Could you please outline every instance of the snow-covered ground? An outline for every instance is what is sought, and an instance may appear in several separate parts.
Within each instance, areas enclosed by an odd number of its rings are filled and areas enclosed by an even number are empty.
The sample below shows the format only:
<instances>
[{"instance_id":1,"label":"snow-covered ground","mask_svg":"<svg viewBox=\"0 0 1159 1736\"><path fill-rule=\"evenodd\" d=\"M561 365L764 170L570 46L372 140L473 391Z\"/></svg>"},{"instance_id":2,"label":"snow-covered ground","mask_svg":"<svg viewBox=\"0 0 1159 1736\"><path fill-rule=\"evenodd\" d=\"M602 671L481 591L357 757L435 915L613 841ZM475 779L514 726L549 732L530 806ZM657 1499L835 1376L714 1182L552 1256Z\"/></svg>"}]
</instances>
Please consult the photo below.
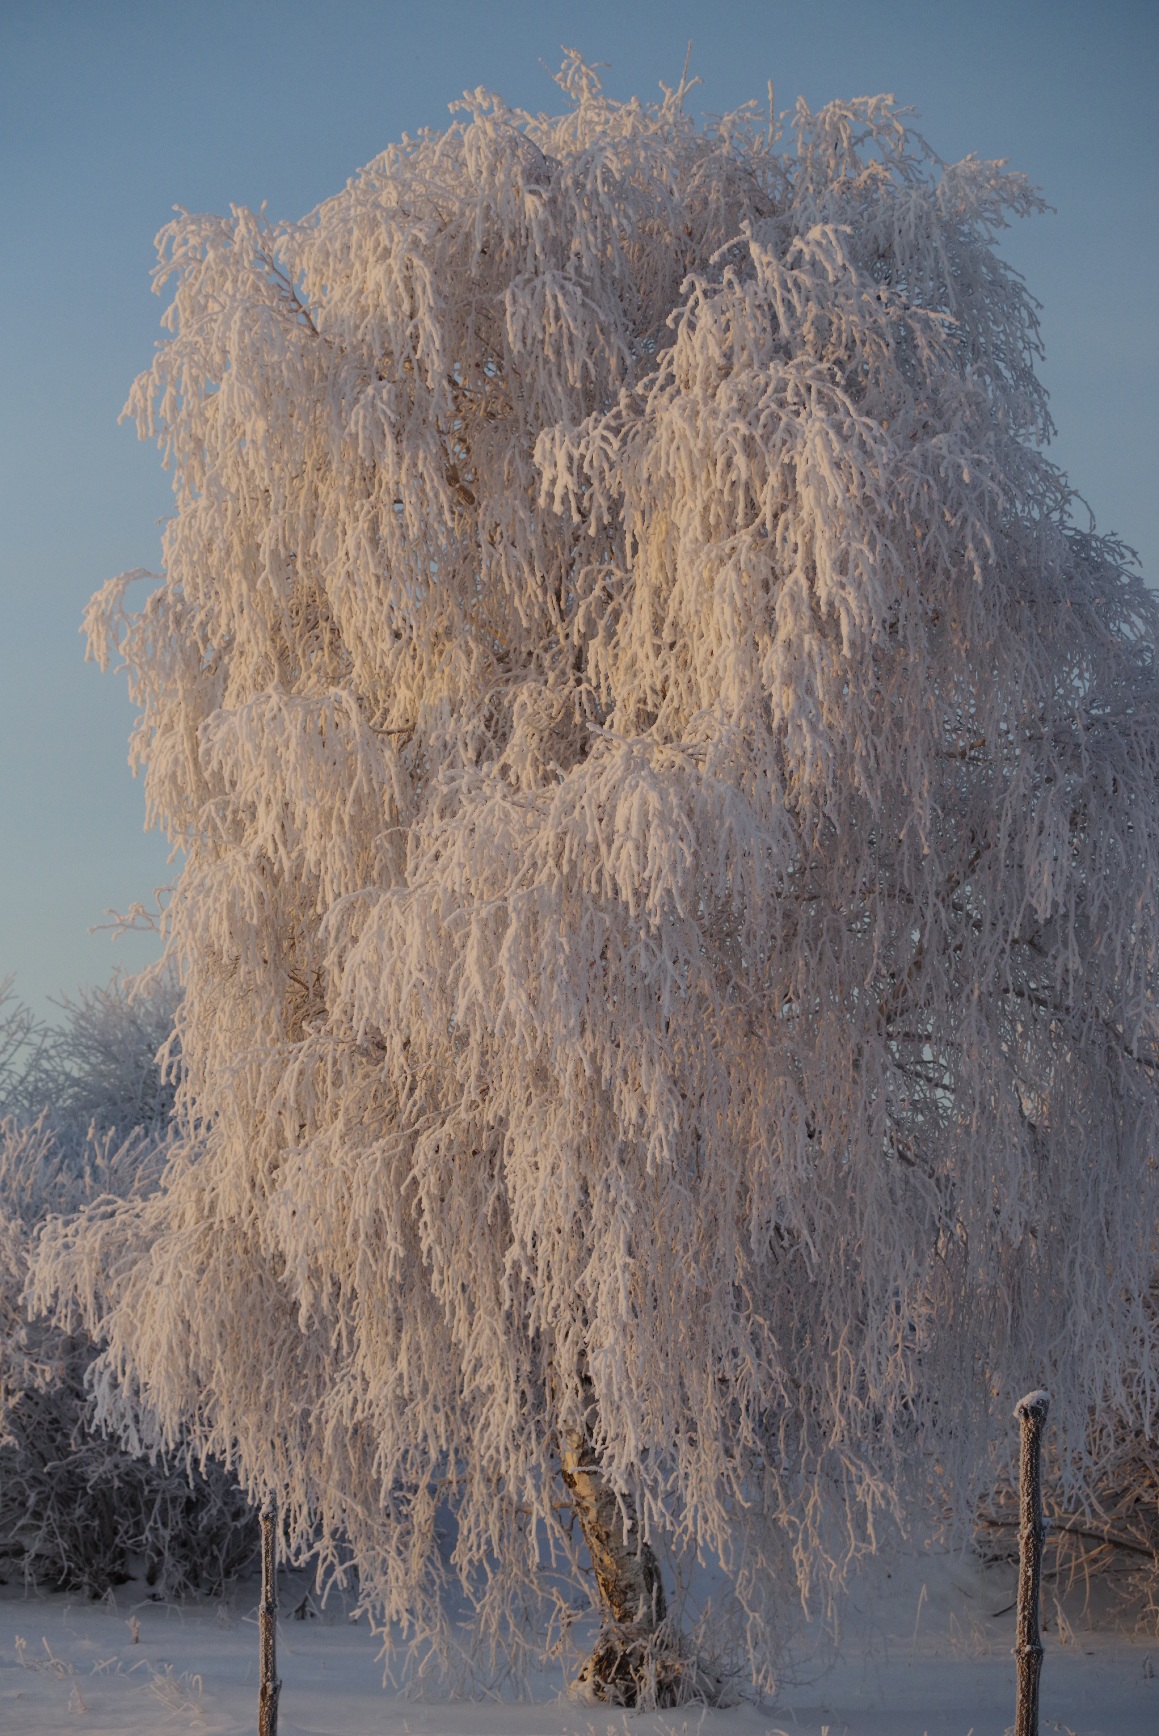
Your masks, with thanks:
<instances>
[{"instance_id":1,"label":"snow-covered ground","mask_svg":"<svg viewBox=\"0 0 1159 1736\"><path fill-rule=\"evenodd\" d=\"M285 1584L279 1639L282 1736L630 1736L942 1736L1001 1736L1013 1719L1012 1611L997 1616L1013 1595L1011 1572L927 1554L889 1570L876 1568L855 1586L838 1644L806 1635L775 1703L720 1712L683 1711L637 1716L567 1701L558 1682L542 1681L535 1702L417 1702L383 1689L379 1646L363 1624L352 1624L340 1610L296 1622L287 1612L298 1592ZM169 1606L138 1597L132 1586L100 1605L62 1597L26 1598L9 1587L0 1602L0 1729L8 1736L54 1736L67 1731L143 1736L189 1730L212 1736L249 1736L256 1727L257 1590L250 1584L223 1605ZM1078 1736L1153 1736L1159 1728L1159 1643L1106 1622L1084 1626L1075 1607L1061 1620L1048 1596L1042 1730Z\"/></svg>"}]
</instances>

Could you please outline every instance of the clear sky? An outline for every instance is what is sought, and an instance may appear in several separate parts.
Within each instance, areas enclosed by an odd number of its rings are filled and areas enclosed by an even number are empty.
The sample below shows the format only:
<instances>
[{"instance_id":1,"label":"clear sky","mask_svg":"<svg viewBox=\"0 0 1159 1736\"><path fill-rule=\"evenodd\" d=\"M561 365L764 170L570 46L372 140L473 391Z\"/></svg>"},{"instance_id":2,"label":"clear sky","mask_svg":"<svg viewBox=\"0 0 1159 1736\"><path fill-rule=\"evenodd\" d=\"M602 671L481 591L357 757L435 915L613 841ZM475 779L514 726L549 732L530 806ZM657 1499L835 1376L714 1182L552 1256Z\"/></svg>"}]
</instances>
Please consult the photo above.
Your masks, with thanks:
<instances>
[{"instance_id":1,"label":"clear sky","mask_svg":"<svg viewBox=\"0 0 1159 1736\"><path fill-rule=\"evenodd\" d=\"M5 310L0 372L0 967L34 1006L152 956L151 939L88 933L110 907L123 910L169 878L164 841L143 831L143 794L125 767L130 714L122 684L84 665L77 630L85 600L106 577L136 565L156 568L169 485L156 453L116 421L133 375L149 362L161 308L149 289L153 237L175 204L212 212L267 200L274 216L301 216L404 130L445 123L447 102L481 83L524 107L553 108L561 43L611 65L604 80L613 95L649 94L678 75L691 38L695 108L719 113L775 86L778 105L887 91L921 110L921 128L942 157L1004 156L1042 187L1056 211L1011 231L1005 248L1043 304L1047 381L1059 434L1053 451L1098 518L1138 550L1149 578L1159 577L1159 468L1159 4L1138 0L578 0L0 0L0 228Z\"/></svg>"}]
</instances>

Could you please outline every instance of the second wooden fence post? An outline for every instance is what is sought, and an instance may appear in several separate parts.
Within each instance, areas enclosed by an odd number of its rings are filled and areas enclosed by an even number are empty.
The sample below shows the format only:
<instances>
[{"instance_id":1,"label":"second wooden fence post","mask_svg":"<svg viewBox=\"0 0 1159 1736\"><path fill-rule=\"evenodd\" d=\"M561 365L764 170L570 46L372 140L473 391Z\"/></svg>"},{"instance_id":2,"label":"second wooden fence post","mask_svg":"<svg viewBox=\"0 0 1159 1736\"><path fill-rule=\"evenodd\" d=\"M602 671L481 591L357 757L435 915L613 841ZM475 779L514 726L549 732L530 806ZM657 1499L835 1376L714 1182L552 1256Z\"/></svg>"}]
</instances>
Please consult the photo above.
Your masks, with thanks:
<instances>
[{"instance_id":1,"label":"second wooden fence post","mask_svg":"<svg viewBox=\"0 0 1159 1736\"><path fill-rule=\"evenodd\" d=\"M1042 1553L1045 1532L1041 1494L1041 1436L1050 1404L1050 1395L1041 1389L1023 1396L1014 1409L1021 1426L1020 1469L1019 1576L1018 1582L1016 1640L1017 1688L1015 1736L1039 1736L1039 1687L1043 1655L1039 1623Z\"/></svg>"},{"instance_id":2,"label":"second wooden fence post","mask_svg":"<svg viewBox=\"0 0 1159 1736\"><path fill-rule=\"evenodd\" d=\"M281 1682L277 1679L276 1652L277 1590L276 1581L276 1509L273 1497L268 1497L260 1514L262 1553L262 1595L259 1610L260 1676L258 1727L258 1736L277 1736L277 1714Z\"/></svg>"}]
</instances>

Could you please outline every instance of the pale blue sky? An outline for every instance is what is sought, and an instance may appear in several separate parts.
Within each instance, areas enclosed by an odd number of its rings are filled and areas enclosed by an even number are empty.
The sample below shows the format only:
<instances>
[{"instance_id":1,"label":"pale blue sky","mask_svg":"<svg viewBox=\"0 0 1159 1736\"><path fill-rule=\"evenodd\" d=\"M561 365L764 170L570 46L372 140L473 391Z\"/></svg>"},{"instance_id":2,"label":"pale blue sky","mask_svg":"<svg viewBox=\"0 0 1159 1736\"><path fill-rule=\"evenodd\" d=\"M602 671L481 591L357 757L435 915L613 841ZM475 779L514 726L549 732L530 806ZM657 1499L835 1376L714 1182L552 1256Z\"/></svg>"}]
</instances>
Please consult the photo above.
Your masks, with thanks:
<instances>
[{"instance_id":1,"label":"pale blue sky","mask_svg":"<svg viewBox=\"0 0 1159 1736\"><path fill-rule=\"evenodd\" d=\"M156 567L169 487L156 454L116 421L132 377L149 360L161 309L148 290L153 237L174 204L214 211L267 200L274 215L300 216L402 131L445 122L448 101L481 83L519 104L548 109L558 95L541 63L556 67L561 43L612 65L604 80L614 95L649 94L678 75L689 38L702 83L692 106L717 112L776 87L778 106L888 90L921 110L924 133L942 156L1004 156L1031 175L1057 209L1010 234L1006 249L1044 305L1045 374L1059 431L1054 452L1099 518L1138 549L1149 577L1158 575L1159 7L1151 0L919 0L535 0L433 0L407 6L392 0L0 0L0 232L6 302L0 386L0 968L34 1004L149 957L150 942L87 933L109 907L125 908L168 877L164 843L142 832L143 800L124 763L130 716L122 685L84 665L77 629L85 600L104 579L133 565Z\"/></svg>"}]
</instances>

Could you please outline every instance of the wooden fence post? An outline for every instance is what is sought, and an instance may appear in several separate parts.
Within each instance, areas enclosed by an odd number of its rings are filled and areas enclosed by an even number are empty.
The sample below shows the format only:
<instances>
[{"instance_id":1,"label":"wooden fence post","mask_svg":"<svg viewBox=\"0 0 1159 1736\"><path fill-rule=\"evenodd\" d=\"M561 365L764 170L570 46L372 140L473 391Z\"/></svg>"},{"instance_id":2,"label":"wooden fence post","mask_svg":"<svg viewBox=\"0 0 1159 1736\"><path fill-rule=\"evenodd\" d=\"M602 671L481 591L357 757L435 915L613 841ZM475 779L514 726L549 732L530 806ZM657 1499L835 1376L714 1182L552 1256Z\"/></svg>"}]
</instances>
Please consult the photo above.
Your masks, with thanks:
<instances>
[{"instance_id":1,"label":"wooden fence post","mask_svg":"<svg viewBox=\"0 0 1159 1736\"><path fill-rule=\"evenodd\" d=\"M1015 1736L1039 1736L1039 1687L1043 1654L1039 1624L1042 1555L1045 1527L1043 1520L1041 1492L1041 1438L1051 1396L1041 1389L1023 1396L1014 1409L1021 1426L1020 1463L1019 1567L1016 1634L1017 1688Z\"/></svg>"},{"instance_id":2,"label":"wooden fence post","mask_svg":"<svg viewBox=\"0 0 1159 1736\"><path fill-rule=\"evenodd\" d=\"M276 1655L277 1586L276 1581L276 1505L271 1495L263 1506L260 1517L262 1553L262 1595L259 1610L260 1678L258 1724L258 1736L277 1736L277 1713L281 1683L277 1678Z\"/></svg>"}]
</instances>

